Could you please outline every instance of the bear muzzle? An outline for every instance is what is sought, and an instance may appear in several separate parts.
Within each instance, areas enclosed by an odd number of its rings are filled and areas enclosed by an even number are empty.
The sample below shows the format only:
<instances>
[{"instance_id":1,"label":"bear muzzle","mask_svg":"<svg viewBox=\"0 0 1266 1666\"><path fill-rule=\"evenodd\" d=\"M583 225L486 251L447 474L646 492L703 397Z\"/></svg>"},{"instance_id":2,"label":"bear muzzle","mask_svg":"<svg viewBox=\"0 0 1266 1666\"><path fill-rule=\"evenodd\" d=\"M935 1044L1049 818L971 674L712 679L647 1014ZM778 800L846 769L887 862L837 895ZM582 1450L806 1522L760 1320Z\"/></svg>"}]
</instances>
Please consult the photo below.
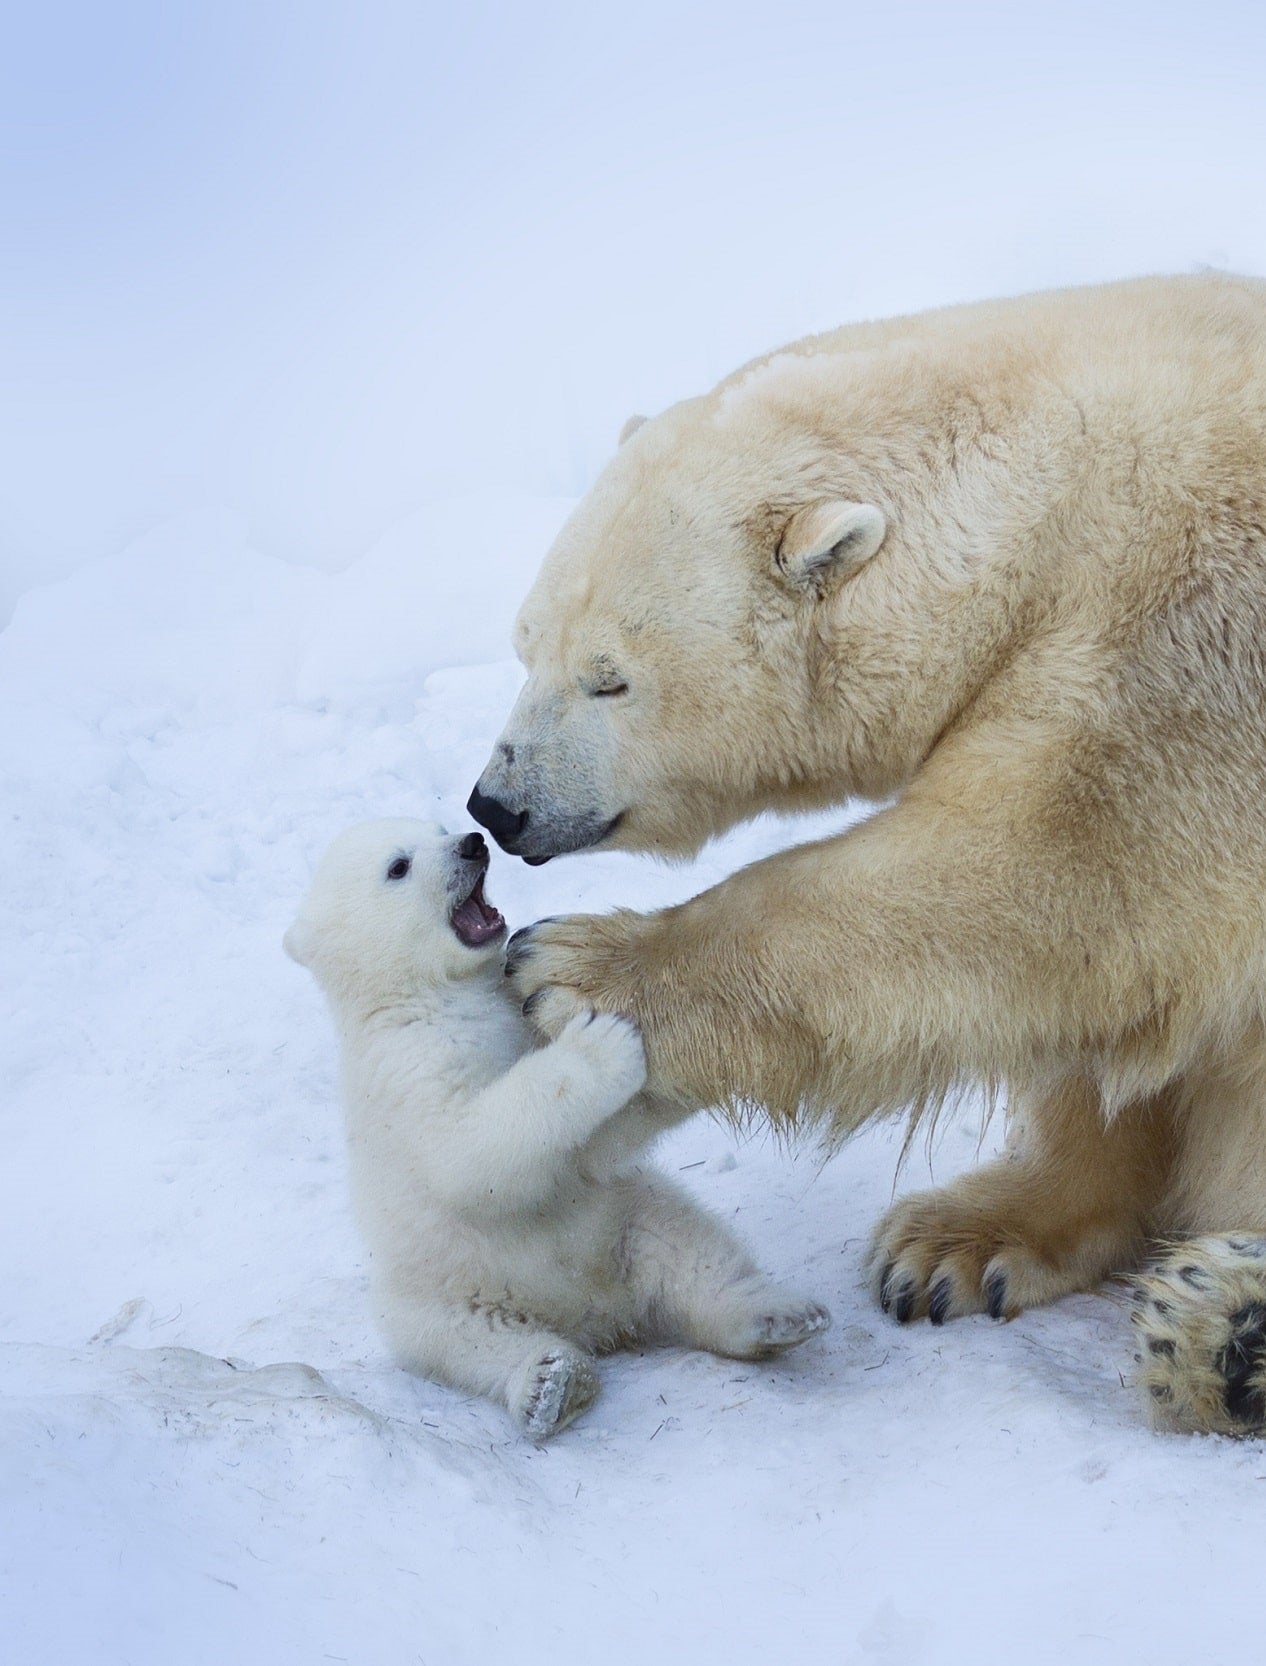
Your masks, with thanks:
<instances>
[{"instance_id":1,"label":"bear muzzle","mask_svg":"<svg viewBox=\"0 0 1266 1666\"><path fill-rule=\"evenodd\" d=\"M486 829L507 854L516 855L530 865L540 865L555 857L592 848L604 842L616 830L623 818L623 811L609 818L598 814L563 817L542 814L527 809L515 810L500 800L487 794L477 784L468 801L467 808L472 818Z\"/></svg>"}]
</instances>

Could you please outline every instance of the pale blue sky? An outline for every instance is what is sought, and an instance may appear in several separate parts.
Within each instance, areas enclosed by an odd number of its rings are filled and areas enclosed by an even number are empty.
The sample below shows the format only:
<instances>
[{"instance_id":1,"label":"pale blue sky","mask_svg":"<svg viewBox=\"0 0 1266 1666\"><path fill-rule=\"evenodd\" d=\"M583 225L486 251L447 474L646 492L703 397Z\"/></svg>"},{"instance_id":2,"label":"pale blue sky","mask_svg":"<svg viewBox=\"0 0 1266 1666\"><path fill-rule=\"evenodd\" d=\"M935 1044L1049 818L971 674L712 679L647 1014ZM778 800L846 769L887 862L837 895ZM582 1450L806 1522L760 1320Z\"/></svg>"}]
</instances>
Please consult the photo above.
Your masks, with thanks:
<instances>
[{"instance_id":1,"label":"pale blue sky","mask_svg":"<svg viewBox=\"0 0 1266 1666\"><path fill-rule=\"evenodd\" d=\"M45 6L0 24L0 607L29 580L113 549L171 514L216 504L236 510L254 544L288 559L345 562L425 498L448 495L578 491L594 475L625 415L699 389L754 351L847 318L1029 287L1209 263L1266 272L1266 10L1246 4L1006 5L377 5L190 3Z\"/></svg>"}]
</instances>

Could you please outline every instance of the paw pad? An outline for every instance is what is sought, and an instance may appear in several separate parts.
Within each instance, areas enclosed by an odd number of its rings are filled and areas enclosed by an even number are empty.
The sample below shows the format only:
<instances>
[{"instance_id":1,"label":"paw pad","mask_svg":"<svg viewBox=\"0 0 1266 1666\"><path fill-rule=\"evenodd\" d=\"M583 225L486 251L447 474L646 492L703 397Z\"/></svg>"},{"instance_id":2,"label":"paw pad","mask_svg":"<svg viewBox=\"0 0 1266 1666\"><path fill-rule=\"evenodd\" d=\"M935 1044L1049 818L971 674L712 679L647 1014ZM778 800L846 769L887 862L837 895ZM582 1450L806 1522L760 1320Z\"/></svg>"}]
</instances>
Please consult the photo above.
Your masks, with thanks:
<instances>
[{"instance_id":1,"label":"paw pad","mask_svg":"<svg viewBox=\"0 0 1266 1666\"><path fill-rule=\"evenodd\" d=\"M1266 1238L1238 1236L1197 1238L1162 1256L1134 1288L1134 1323L1142 1333L1137 1382L1149 1398L1154 1422L1167 1429L1242 1435L1266 1432Z\"/></svg>"},{"instance_id":2,"label":"paw pad","mask_svg":"<svg viewBox=\"0 0 1266 1666\"><path fill-rule=\"evenodd\" d=\"M599 1380L585 1360L577 1356L558 1353L545 1355L534 1368L522 1412L524 1431L535 1440L547 1439L558 1433L592 1405L598 1394Z\"/></svg>"}]
</instances>

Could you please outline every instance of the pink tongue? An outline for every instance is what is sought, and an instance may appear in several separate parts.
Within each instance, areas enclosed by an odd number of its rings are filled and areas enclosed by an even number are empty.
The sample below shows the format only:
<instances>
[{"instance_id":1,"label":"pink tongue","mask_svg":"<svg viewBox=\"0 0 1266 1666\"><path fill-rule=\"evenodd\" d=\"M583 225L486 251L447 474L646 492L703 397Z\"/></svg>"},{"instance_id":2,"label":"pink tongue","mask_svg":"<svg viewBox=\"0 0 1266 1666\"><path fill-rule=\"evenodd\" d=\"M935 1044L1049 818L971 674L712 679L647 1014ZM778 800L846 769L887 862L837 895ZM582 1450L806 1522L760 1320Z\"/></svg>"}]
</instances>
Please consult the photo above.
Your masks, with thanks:
<instances>
[{"instance_id":1,"label":"pink tongue","mask_svg":"<svg viewBox=\"0 0 1266 1666\"><path fill-rule=\"evenodd\" d=\"M504 920L497 910L484 903L475 893L459 906L452 915L452 925L459 938L468 946L478 946L496 936L504 928Z\"/></svg>"}]
</instances>

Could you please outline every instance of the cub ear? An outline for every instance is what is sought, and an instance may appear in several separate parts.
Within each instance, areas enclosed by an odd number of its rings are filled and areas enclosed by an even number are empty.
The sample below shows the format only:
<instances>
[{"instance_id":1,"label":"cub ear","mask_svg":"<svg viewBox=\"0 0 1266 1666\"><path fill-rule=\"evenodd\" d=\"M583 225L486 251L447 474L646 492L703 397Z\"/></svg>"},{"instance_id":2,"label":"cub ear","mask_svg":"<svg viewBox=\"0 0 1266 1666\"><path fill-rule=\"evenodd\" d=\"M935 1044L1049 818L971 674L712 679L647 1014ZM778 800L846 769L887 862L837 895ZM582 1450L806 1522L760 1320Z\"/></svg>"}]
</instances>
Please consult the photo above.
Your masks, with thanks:
<instances>
[{"instance_id":1,"label":"cub ear","mask_svg":"<svg viewBox=\"0 0 1266 1666\"><path fill-rule=\"evenodd\" d=\"M793 514L784 528L775 553L776 565L787 578L801 585L816 585L826 578L846 577L877 553L886 535L887 525L883 512L874 505L838 499L827 499L810 504Z\"/></svg>"},{"instance_id":2,"label":"cub ear","mask_svg":"<svg viewBox=\"0 0 1266 1666\"><path fill-rule=\"evenodd\" d=\"M622 446L649 420L645 415L636 414L629 417L621 427L618 437L618 446Z\"/></svg>"},{"instance_id":3,"label":"cub ear","mask_svg":"<svg viewBox=\"0 0 1266 1666\"><path fill-rule=\"evenodd\" d=\"M317 935L313 927L300 916L293 922L284 935L282 942L283 949L290 958L302 966L310 967L317 948Z\"/></svg>"}]
</instances>

